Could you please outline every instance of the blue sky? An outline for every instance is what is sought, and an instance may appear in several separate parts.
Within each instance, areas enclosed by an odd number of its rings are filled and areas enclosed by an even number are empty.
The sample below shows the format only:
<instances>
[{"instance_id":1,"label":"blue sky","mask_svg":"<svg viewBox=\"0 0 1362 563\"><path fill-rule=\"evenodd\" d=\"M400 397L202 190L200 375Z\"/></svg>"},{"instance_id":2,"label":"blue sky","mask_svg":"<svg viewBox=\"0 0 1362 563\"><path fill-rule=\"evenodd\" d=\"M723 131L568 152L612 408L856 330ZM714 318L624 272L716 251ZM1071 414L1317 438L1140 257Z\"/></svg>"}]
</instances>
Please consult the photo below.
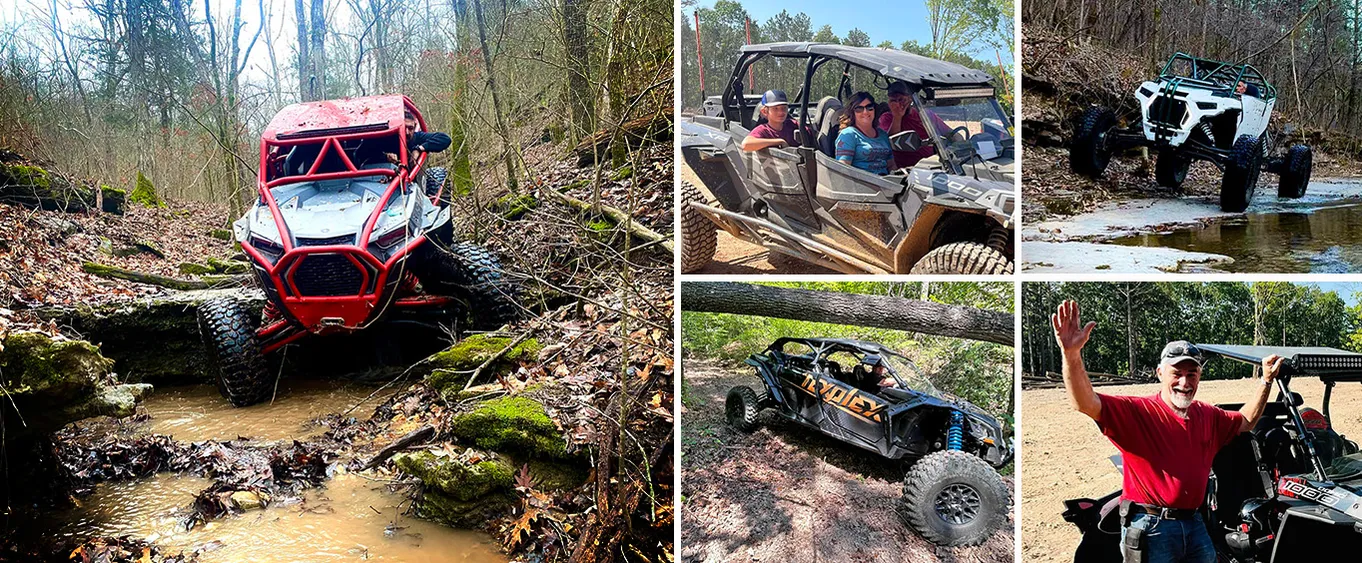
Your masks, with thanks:
<instances>
[{"instance_id":1,"label":"blue sky","mask_svg":"<svg viewBox=\"0 0 1362 563\"><path fill-rule=\"evenodd\" d=\"M872 46L888 39L897 46L907 40L912 39L924 44L930 43L931 37L925 4L922 0L903 0L892 2L863 2L855 5L855 10L848 10L853 5L843 2L812 1L796 2L773 0L738 0L755 21L763 21L785 9L792 15L802 12L810 17L815 33L822 25L830 25L835 34L844 38L850 29L859 28L871 38ZM991 48L970 54L976 59L993 61L995 56ZM712 8L716 0L700 0L696 7ZM1011 60L1011 53L1001 53L1004 61ZM682 13L687 17L693 17L690 12L694 8L688 8Z\"/></svg>"},{"instance_id":2,"label":"blue sky","mask_svg":"<svg viewBox=\"0 0 1362 563\"><path fill-rule=\"evenodd\" d=\"M1362 292L1362 283L1336 282L1330 282L1328 283L1306 283L1300 285L1307 285L1316 287L1324 291L1328 291L1335 292L1348 306L1352 306L1356 305L1358 300L1354 295L1355 292Z\"/></svg>"}]
</instances>

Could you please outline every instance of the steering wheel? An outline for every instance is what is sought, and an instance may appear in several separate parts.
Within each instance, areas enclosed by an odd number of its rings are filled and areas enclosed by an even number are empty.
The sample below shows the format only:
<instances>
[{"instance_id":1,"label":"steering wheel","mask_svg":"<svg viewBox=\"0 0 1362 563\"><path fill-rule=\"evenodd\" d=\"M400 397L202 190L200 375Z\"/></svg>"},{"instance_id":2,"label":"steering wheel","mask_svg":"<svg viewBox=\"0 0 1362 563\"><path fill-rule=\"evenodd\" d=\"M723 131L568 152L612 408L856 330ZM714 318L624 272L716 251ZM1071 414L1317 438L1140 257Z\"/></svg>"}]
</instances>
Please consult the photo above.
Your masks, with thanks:
<instances>
[{"instance_id":1,"label":"steering wheel","mask_svg":"<svg viewBox=\"0 0 1362 563\"><path fill-rule=\"evenodd\" d=\"M969 129L965 126L960 126L952 129L950 131L946 137L949 139L953 137L956 132L958 131L962 132L962 139L967 141L970 137Z\"/></svg>"}]
</instances>

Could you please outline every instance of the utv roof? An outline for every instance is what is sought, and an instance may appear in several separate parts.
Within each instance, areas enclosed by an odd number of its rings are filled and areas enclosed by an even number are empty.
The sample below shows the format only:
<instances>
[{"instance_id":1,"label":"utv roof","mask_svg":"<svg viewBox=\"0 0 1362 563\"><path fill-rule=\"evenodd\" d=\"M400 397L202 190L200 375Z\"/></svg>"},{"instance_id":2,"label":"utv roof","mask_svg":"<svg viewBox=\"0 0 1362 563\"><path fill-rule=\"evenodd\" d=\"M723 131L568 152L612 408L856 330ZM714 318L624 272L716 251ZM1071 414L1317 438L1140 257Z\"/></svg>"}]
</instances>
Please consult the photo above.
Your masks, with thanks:
<instances>
[{"instance_id":1,"label":"utv roof","mask_svg":"<svg viewBox=\"0 0 1362 563\"><path fill-rule=\"evenodd\" d=\"M1196 344L1200 349L1231 359L1259 365L1264 358L1274 354L1287 358L1291 369L1295 375L1316 376L1326 380L1343 381L1362 381L1362 354L1328 347L1302 347L1202 344Z\"/></svg>"},{"instance_id":2,"label":"utv roof","mask_svg":"<svg viewBox=\"0 0 1362 563\"><path fill-rule=\"evenodd\" d=\"M872 353L888 353L897 356L902 356L899 353L878 343L860 340L850 339L814 338L782 337L773 342L770 347L778 347L788 342L804 343L813 346L821 347L831 345L849 347Z\"/></svg>"},{"instance_id":3,"label":"utv roof","mask_svg":"<svg viewBox=\"0 0 1362 563\"><path fill-rule=\"evenodd\" d=\"M275 141L356 133L383 131L402 127L404 118L404 112L409 101L405 96L398 94L328 100L293 104L281 109L268 124L262 136L264 141Z\"/></svg>"},{"instance_id":4,"label":"utv roof","mask_svg":"<svg viewBox=\"0 0 1362 563\"><path fill-rule=\"evenodd\" d=\"M801 42L780 42L762 44L746 45L741 48L742 53L766 53L783 56L797 56L820 55L847 61L885 76L920 86L983 85L992 81L991 75L957 64L938 60L899 50L867 47L856 47L833 44Z\"/></svg>"}]
</instances>

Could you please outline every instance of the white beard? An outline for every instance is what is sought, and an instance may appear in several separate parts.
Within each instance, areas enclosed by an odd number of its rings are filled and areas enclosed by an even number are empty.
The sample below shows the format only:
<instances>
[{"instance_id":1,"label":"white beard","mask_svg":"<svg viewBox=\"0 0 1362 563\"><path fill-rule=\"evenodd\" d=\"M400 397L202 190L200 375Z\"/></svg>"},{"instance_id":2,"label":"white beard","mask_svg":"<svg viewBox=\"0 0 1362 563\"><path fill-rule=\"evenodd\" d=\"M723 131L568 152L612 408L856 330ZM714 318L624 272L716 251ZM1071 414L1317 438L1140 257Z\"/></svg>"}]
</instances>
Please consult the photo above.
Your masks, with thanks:
<instances>
[{"instance_id":1,"label":"white beard","mask_svg":"<svg viewBox=\"0 0 1362 563\"><path fill-rule=\"evenodd\" d=\"M1170 390L1170 402L1177 408L1181 410L1189 409L1194 399L1194 396L1186 394L1179 393L1174 390Z\"/></svg>"}]
</instances>

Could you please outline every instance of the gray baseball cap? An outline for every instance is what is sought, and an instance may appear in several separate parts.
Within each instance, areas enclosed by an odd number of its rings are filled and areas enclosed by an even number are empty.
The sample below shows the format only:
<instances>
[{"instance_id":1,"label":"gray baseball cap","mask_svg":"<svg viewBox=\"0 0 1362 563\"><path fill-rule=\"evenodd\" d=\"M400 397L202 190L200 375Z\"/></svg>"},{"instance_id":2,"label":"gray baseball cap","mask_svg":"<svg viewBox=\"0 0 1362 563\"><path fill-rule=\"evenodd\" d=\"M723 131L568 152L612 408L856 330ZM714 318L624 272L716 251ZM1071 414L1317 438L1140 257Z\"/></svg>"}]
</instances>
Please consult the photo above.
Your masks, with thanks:
<instances>
[{"instance_id":1,"label":"gray baseball cap","mask_svg":"<svg viewBox=\"0 0 1362 563\"><path fill-rule=\"evenodd\" d=\"M769 90L764 93L761 100L761 105L765 107L777 106L778 105L788 105L787 95L783 90L773 89L774 90Z\"/></svg>"},{"instance_id":2,"label":"gray baseball cap","mask_svg":"<svg viewBox=\"0 0 1362 563\"><path fill-rule=\"evenodd\" d=\"M1168 366L1175 365L1181 362L1189 359L1195 361L1199 366L1204 364L1204 357L1200 349L1196 347L1193 343L1183 340L1168 342L1161 354L1160 366Z\"/></svg>"}]
</instances>

